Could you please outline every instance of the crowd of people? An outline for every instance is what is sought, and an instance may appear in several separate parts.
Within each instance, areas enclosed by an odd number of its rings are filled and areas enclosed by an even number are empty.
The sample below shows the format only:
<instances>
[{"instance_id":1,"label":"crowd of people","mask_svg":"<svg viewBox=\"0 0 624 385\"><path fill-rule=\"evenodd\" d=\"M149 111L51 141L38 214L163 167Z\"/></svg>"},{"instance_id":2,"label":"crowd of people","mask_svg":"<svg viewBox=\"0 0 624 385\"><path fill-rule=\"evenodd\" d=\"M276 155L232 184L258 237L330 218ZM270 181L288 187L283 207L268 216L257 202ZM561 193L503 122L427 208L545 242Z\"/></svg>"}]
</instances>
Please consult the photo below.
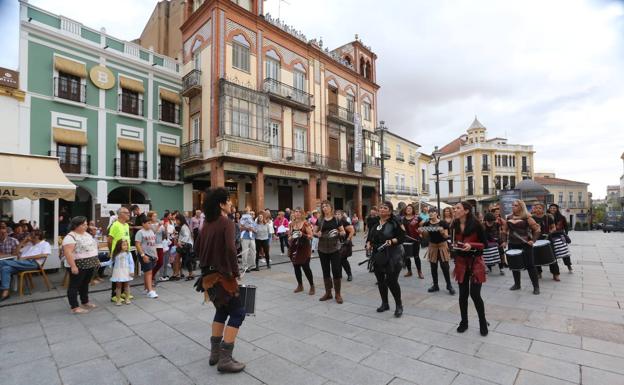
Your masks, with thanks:
<instances>
[{"instance_id":1,"label":"crowd of people","mask_svg":"<svg viewBox=\"0 0 624 385\"><path fill-rule=\"evenodd\" d=\"M481 335L486 336L489 329L480 288L496 266L502 276L507 268L512 271L514 283L510 290L521 290L520 272L526 269L533 286L533 294L540 294L539 281L542 276L542 265L548 265L554 281L561 281L557 259L562 259L569 271L573 271L568 246L567 224L557 205L533 204L530 214L523 200L514 201L511 215L503 218L497 205L480 216L467 201L443 209L441 216L435 208L417 210L411 203L397 213L390 201L373 208L362 222L340 210L335 210L329 201L322 201L319 211L306 212L299 207L274 213L267 209L257 213L248 208L240 211L233 207L225 188L208 189L205 208L194 213L166 212L160 217L154 210L145 213L136 205L112 212L108 228L100 231L84 217L72 217L62 243L62 257L69 276L67 295L72 313L86 313L97 306L89 300L89 285L107 278L106 267L110 268L111 300L117 305L130 304L133 297L129 284L140 270L143 280L143 294L150 298L159 298L155 288L159 282L171 280L194 280L198 261L202 273L197 283L216 308L212 330L210 363L223 372L238 372L245 366L232 357L235 340L246 313L238 295L240 275L245 272L259 271L261 264L271 269L271 240L279 241L280 255L287 255L292 263L296 282L294 293L304 292L304 274L310 296L317 293L310 264L312 255L318 253L322 272L324 291L319 300L343 303L342 281L344 269L348 282L353 279L349 258L353 252L353 239L359 227L363 227L370 272L374 273L381 300L377 312L390 311L389 292L395 303L394 317L401 317L403 313L399 275L406 268L405 278L412 277L412 258L418 279L424 279L420 255L421 247L426 246L425 259L429 260L432 283L427 292L439 292L438 270L442 271L448 293L455 296L451 273L459 289L460 322L456 332L463 333L468 329L468 297L472 298L478 316ZM0 254L22 256L19 260L0 260L0 300L8 299L10 275L16 272L39 267L50 253L50 244L45 241L42 233L26 224L17 223L10 229L6 223L0 221ZM555 257L546 263L536 262L535 249L540 242L546 242ZM104 248L97 242L103 235L106 239Z\"/></svg>"}]
</instances>

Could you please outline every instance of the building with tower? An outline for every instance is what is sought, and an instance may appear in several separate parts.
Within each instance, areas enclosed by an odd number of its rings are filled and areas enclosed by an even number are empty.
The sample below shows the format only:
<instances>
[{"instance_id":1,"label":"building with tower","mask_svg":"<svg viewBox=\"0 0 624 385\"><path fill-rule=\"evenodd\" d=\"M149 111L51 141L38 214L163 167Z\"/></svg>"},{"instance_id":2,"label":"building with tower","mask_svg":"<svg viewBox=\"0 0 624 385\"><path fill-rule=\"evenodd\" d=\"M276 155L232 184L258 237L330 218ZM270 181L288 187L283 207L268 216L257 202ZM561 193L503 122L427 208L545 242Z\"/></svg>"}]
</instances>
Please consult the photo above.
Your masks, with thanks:
<instances>
[{"instance_id":1,"label":"building with tower","mask_svg":"<svg viewBox=\"0 0 624 385\"><path fill-rule=\"evenodd\" d=\"M233 203L238 207L267 208L274 210L300 206L308 210L316 208L321 200L328 199L337 207L360 215L376 202L379 194L380 165L379 139L375 133L377 111L376 54L358 38L333 50L326 49L321 41L308 38L295 28L263 12L263 0L196 0L184 2L181 55L183 79L183 141L180 160L184 170L184 210L201 207L205 187L224 186L230 190ZM144 30L151 30L152 18ZM149 40L143 35L141 42Z\"/></svg>"},{"instance_id":2,"label":"building with tower","mask_svg":"<svg viewBox=\"0 0 624 385\"><path fill-rule=\"evenodd\" d=\"M509 144L507 138L487 138L487 128L475 117L467 132L441 148L442 155L440 159L439 169L441 174L440 179L440 195L442 200L449 203L456 203L463 200L469 201L479 208L486 207L490 201L496 201L497 190L512 190L518 181L533 178L533 159L534 151L532 145L525 145Z\"/></svg>"}]
</instances>

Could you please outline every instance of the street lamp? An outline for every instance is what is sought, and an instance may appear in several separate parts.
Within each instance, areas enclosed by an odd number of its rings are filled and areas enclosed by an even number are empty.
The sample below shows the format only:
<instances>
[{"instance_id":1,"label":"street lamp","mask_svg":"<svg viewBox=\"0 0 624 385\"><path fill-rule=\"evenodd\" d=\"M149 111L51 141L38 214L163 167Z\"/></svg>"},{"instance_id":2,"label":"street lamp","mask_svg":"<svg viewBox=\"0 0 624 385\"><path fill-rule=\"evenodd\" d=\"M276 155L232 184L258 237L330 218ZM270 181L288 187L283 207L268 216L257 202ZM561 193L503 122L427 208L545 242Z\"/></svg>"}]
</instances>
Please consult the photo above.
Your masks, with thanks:
<instances>
[{"instance_id":1,"label":"street lamp","mask_svg":"<svg viewBox=\"0 0 624 385\"><path fill-rule=\"evenodd\" d=\"M434 157L435 167L435 171L434 175L436 176L435 186L436 190L437 203L437 207L439 215L440 215L440 201L439 180L440 173L439 170L439 163L440 159L443 154L438 148L438 146L435 146L435 150L432 154L433 159Z\"/></svg>"},{"instance_id":2,"label":"street lamp","mask_svg":"<svg viewBox=\"0 0 624 385\"><path fill-rule=\"evenodd\" d=\"M385 202L385 166L384 162L386 155L384 152L384 132L388 129L385 126L385 121L379 121L379 126L376 131L380 133L380 144L381 152L380 150L381 158L381 188L382 202Z\"/></svg>"}]
</instances>

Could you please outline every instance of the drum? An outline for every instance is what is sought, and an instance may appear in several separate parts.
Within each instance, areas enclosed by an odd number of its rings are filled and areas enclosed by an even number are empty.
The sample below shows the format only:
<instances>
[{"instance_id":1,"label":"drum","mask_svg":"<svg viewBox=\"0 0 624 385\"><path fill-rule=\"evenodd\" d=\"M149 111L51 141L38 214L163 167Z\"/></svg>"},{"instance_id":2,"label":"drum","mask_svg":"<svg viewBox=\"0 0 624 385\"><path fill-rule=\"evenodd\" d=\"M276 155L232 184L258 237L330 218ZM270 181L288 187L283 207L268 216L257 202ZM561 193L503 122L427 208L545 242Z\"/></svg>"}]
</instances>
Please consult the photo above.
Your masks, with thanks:
<instances>
[{"instance_id":1,"label":"drum","mask_svg":"<svg viewBox=\"0 0 624 385\"><path fill-rule=\"evenodd\" d=\"M405 252L405 257L408 258L414 256L414 246L412 242L404 242L403 244Z\"/></svg>"},{"instance_id":2,"label":"drum","mask_svg":"<svg viewBox=\"0 0 624 385\"><path fill-rule=\"evenodd\" d=\"M536 240L533 246L534 262L535 266L547 266L551 264L556 262L556 261L551 245L550 241L546 240Z\"/></svg>"},{"instance_id":3,"label":"drum","mask_svg":"<svg viewBox=\"0 0 624 385\"><path fill-rule=\"evenodd\" d=\"M239 285L239 292L240 296L239 298L241 303L245 309L247 315L255 315L256 290L256 286L250 285Z\"/></svg>"},{"instance_id":4,"label":"drum","mask_svg":"<svg viewBox=\"0 0 624 385\"><path fill-rule=\"evenodd\" d=\"M510 249L506 252L508 267L509 265L510 270L515 271L519 271L525 269L523 257L523 250L519 249Z\"/></svg>"},{"instance_id":5,"label":"drum","mask_svg":"<svg viewBox=\"0 0 624 385\"><path fill-rule=\"evenodd\" d=\"M501 257L499 251L498 245L497 245L483 249L483 255L484 261L486 265L493 265L497 264L501 262Z\"/></svg>"}]
</instances>

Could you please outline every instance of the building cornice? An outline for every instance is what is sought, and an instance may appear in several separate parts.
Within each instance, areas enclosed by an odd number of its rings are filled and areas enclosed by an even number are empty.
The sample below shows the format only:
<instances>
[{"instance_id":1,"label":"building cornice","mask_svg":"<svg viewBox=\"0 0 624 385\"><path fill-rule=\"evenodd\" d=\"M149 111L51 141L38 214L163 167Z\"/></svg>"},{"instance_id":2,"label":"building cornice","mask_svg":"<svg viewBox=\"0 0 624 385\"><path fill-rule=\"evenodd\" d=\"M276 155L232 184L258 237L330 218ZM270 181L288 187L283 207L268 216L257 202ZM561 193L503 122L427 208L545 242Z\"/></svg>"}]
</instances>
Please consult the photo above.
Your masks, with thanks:
<instances>
[{"instance_id":1,"label":"building cornice","mask_svg":"<svg viewBox=\"0 0 624 385\"><path fill-rule=\"evenodd\" d=\"M13 98L21 102L25 101L25 95L26 95L25 91L24 91L17 89L1 86L0 87L0 96L4 96Z\"/></svg>"}]
</instances>

